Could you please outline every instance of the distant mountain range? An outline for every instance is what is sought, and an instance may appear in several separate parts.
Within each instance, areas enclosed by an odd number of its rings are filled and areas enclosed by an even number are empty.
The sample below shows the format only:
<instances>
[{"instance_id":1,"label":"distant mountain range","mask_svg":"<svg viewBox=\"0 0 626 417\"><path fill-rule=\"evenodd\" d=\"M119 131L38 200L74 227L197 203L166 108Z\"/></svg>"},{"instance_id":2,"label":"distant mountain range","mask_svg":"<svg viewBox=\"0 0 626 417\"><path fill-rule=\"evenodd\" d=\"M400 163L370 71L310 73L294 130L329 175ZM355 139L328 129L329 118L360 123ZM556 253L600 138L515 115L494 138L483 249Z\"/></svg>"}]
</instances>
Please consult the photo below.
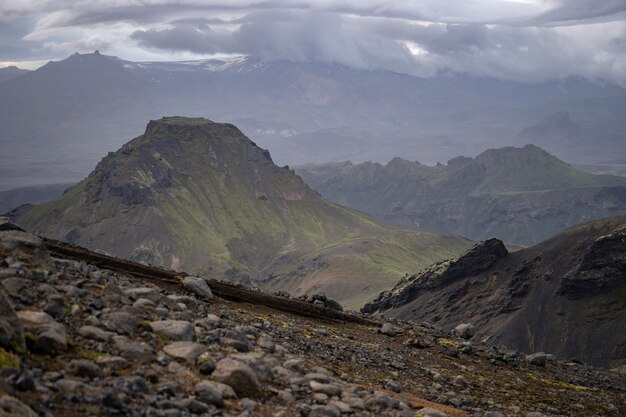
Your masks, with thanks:
<instances>
[{"instance_id":1,"label":"distant mountain range","mask_svg":"<svg viewBox=\"0 0 626 417\"><path fill-rule=\"evenodd\" d=\"M419 227L446 233L454 233L476 240L497 237L511 243L530 245L542 241L568 227L591 219L626 214L626 178L586 173L574 168L536 146L528 145L522 148L507 147L487 150L475 158L459 157L450 160L446 165L428 166L398 158L385 165L369 162L355 165L349 162L299 166L296 171L310 186L332 201L354 208L406 227Z\"/></svg>"},{"instance_id":2,"label":"distant mountain range","mask_svg":"<svg viewBox=\"0 0 626 417\"><path fill-rule=\"evenodd\" d=\"M23 206L10 213L16 222L31 231L125 258L272 290L287 290L294 294L322 292L342 302L346 307L357 308L391 285L400 277L435 261L459 254L471 244L467 239L428 232L401 230L362 214L327 201L309 187L287 167L280 168L274 164L268 151L259 148L233 125L216 123L200 118L169 117L149 122L145 132L102 160L88 177L56 199L37 206Z\"/></svg>"},{"instance_id":3,"label":"distant mountain range","mask_svg":"<svg viewBox=\"0 0 626 417\"><path fill-rule=\"evenodd\" d=\"M73 55L62 61L49 63L34 71L0 69L0 139L0 190L36 184L73 182L85 176L107 152L122 145L123 139L142 133L144 120L157 119L166 114L203 116L235 123L256 142L269 149L280 164L295 165L345 160L385 162L398 155L428 163L447 160L459 154L474 155L489 147L526 144L529 140L570 161L582 163L595 163L626 158L623 145L626 133L626 91L618 86L573 79L535 85L455 74L444 74L426 79L391 72L356 70L338 65L279 61L267 62L254 57L178 62L131 62L96 53Z\"/></svg>"},{"instance_id":4,"label":"distant mountain range","mask_svg":"<svg viewBox=\"0 0 626 417\"><path fill-rule=\"evenodd\" d=\"M576 226L538 245L509 254L502 243L493 238L473 248L461 257L437 264L403 279L392 289L382 293L373 301L364 307L364 311L406 320L429 321L451 329L461 323L473 323L477 328L476 341L489 336L489 342L528 352L542 351L555 354L563 358L576 358L592 365L614 368L626 365L626 216L598 220ZM502 355L502 361L507 361L506 355Z\"/></svg>"}]
</instances>

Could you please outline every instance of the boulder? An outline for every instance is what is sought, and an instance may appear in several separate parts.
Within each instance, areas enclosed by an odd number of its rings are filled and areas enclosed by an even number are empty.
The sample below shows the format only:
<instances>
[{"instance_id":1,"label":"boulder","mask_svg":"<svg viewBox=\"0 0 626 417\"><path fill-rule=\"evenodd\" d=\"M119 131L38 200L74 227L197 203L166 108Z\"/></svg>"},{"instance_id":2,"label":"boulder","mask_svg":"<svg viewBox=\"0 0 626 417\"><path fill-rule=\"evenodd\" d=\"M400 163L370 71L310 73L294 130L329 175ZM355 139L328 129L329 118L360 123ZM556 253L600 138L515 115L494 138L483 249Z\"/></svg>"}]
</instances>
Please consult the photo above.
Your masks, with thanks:
<instances>
[{"instance_id":1,"label":"boulder","mask_svg":"<svg viewBox=\"0 0 626 417\"><path fill-rule=\"evenodd\" d=\"M185 361L190 364L194 364L199 356L203 354L206 350L206 346L202 344L196 343L189 341L179 341L168 344L162 349L166 354L176 359L180 359Z\"/></svg>"},{"instance_id":2,"label":"boulder","mask_svg":"<svg viewBox=\"0 0 626 417\"><path fill-rule=\"evenodd\" d=\"M0 288L0 348L16 352L20 352L25 349L25 345L22 327L20 323L17 315L12 305L4 291Z\"/></svg>"},{"instance_id":3,"label":"boulder","mask_svg":"<svg viewBox=\"0 0 626 417\"><path fill-rule=\"evenodd\" d=\"M211 300L213 296L212 292L204 279L199 277L193 276L186 276L183 281L183 285L186 290L194 294L199 298L206 301Z\"/></svg>"},{"instance_id":4,"label":"boulder","mask_svg":"<svg viewBox=\"0 0 626 417\"><path fill-rule=\"evenodd\" d=\"M380 329L379 332L390 337L393 337L397 334L393 325L389 323L384 323Z\"/></svg>"},{"instance_id":5,"label":"boulder","mask_svg":"<svg viewBox=\"0 0 626 417\"><path fill-rule=\"evenodd\" d=\"M150 323L150 327L155 334L173 341L193 341L195 334L193 324L187 321L175 320L164 320L162 321L155 321Z\"/></svg>"},{"instance_id":6,"label":"boulder","mask_svg":"<svg viewBox=\"0 0 626 417\"><path fill-rule=\"evenodd\" d=\"M253 370L246 364L230 358L225 358L216 363L216 368L212 374L213 379L228 385L238 394L245 397L257 397L261 394L261 389L257 378Z\"/></svg>"},{"instance_id":7,"label":"boulder","mask_svg":"<svg viewBox=\"0 0 626 417\"><path fill-rule=\"evenodd\" d=\"M462 323L455 327L453 331L454 334L458 337L465 339L469 339L474 336L475 332L475 328L473 324L467 323Z\"/></svg>"}]
</instances>

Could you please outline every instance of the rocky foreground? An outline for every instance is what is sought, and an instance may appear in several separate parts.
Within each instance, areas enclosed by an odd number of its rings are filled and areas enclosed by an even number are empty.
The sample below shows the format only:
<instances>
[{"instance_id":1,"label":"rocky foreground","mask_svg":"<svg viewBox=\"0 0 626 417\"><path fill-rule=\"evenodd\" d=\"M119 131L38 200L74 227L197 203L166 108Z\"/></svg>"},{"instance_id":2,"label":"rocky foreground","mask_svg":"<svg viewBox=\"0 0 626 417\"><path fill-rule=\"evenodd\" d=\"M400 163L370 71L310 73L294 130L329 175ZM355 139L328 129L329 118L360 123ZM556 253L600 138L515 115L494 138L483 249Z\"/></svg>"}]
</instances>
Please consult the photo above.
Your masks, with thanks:
<instances>
[{"instance_id":1,"label":"rocky foreground","mask_svg":"<svg viewBox=\"0 0 626 417\"><path fill-rule=\"evenodd\" d=\"M0 231L0 417L124 415L129 416L356 416L626 416L626 375L553 359L552 355L538 354L527 356L504 348L468 342L473 326L461 326L451 334L426 323L384 322L369 325L315 319L283 312L260 305L229 301L213 296L202 278L190 277L181 280L181 285L152 282L114 273L83 262L52 258L41 239L17 230Z\"/></svg>"}]
</instances>

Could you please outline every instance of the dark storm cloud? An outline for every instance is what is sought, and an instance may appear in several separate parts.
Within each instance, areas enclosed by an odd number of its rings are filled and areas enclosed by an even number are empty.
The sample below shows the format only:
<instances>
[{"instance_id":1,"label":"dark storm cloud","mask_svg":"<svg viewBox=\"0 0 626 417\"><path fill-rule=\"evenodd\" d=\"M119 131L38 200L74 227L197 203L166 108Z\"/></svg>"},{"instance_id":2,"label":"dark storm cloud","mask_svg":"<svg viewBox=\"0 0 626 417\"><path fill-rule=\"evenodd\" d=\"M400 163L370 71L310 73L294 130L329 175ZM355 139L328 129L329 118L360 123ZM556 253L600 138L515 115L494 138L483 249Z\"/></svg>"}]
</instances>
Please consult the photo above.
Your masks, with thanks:
<instances>
[{"instance_id":1,"label":"dark storm cloud","mask_svg":"<svg viewBox=\"0 0 626 417\"><path fill-rule=\"evenodd\" d=\"M414 2L395 0L296 0L93 0L89 2L65 0L25 0L14 2L0 0L0 22L14 22L18 19L29 19L26 34L0 45L0 57L9 60L31 54L31 58L51 58L34 55L47 50L56 57L100 45L105 53L117 54L127 59L164 59L201 57L210 54L251 54L270 60L314 61L333 62L357 68L383 69L420 75L428 75L445 70L533 81L571 75L593 78L606 78L626 84L626 55L624 44L626 0L465 0L423 0Z\"/></svg>"},{"instance_id":2,"label":"dark storm cloud","mask_svg":"<svg viewBox=\"0 0 626 417\"><path fill-rule=\"evenodd\" d=\"M553 23L576 22L590 19L609 18L624 19L626 10L626 0L562 0L554 3L553 7L528 22L531 24L548 24Z\"/></svg>"}]
</instances>

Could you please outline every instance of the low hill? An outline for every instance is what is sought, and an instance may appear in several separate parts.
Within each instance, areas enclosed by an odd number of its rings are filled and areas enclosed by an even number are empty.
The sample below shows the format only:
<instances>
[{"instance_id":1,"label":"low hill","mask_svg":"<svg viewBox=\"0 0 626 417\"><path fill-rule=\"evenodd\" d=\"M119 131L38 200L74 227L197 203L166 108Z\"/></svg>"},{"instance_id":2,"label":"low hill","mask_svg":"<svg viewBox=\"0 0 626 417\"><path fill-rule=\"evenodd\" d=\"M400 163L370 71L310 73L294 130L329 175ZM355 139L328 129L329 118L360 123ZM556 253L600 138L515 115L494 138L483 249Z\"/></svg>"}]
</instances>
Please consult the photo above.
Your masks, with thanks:
<instances>
[{"instance_id":1,"label":"low hill","mask_svg":"<svg viewBox=\"0 0 626 417\"><path fill-rule=\"evenodd\" d=\"M104 158L87 178L55 200L30 208L16 211L16 221L31 231L129 259L243 283L277 289L287 289L295 294L321 291L350 307L358 307L406 273L447 257L456 255L469 246L469 242L461 238L420 231L404 231L375 220L363 214L324 200L287 167L280 168L274 164L268 152L257 146L232 125L216 123L200 118L169 117L149 122L145 133Z\"/></svg>"},{"instance_id":2,"label":"low hill","mask_svg":"<svg viewBox=\"0 0 626 417\"><path fill-rule=\"evenodd\" d=\"M450 160L447 165L428 166L395 157L386 165L368 162L355 165L349 162L318 165L308 165L297 168L297 173L313 188L332 201L369 213L400 225L418 227L442 232L459 234L475 240L497 237L507 242L525 245L535 244L574 224L597 218L626 214L626 178L605 175L595 175L578 170L534 145L528 145L521 148L509 147L487 150L475 158L459 157Z\"/></svg>"},{"instance_id":3,"label":"low hill","mask_svg":"<svg viewBox=\"0 0 626 417\"><path fill-rule=\"evenodd\" d=\"M575 357L587 363L612 368L626 366L626 216L598 220L575 226L538 245L509 254L500 240L492 239L478 245L459 258L434 265L414 275L404 278L391 290L381 293L378 298L365 306L363 311L370 313L381 313L388 317L430 321L447 328L453 328L463 322L475 323L477 330L476 341L489 336L490 343L499 343L527 352L545 351L567 358Z\"/></svg>"},{"instance_id":4,"label":"low hill","mask_svg":"<svg viewBox=\"0 0 626 417\"><path fill-rule=\"evenodd\" d=\"M3 212L25 204L35 204L44 202L60 195L67 189L74 185L73 183L68 183L64 184L55 184L35 186L23 187L0 192L0 212Z\"/></svg>"}]
</instances>

